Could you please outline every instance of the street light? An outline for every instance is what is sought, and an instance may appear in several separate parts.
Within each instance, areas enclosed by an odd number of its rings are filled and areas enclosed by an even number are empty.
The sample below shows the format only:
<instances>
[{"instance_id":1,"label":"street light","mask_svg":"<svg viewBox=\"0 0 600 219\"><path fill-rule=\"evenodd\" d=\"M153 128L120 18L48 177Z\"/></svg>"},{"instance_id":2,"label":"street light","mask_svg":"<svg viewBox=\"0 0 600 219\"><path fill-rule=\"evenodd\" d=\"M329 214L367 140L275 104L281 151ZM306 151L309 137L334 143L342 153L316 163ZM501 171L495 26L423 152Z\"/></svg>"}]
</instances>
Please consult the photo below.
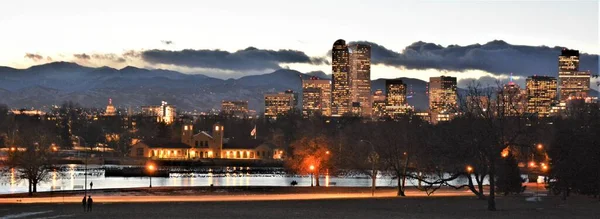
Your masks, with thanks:
<instances>
[{"instance_id":1,"label":"street light","mask_svg":"<svg viewBox=\"0 0 600 219\"><path fill-rule=\"evenodd\" d=\"M314 169L315 169L314 165L310 165L310 168L309 166L311 173L311 187L313 187L313 177Z\"/></svg>"},{"instance_id":2,"label":"street light","mask_svg":"<svg viewBox=\"0 0 600 219\"><path fill-rule=\"evenodd\" d=\"M374 146L370 141L364 140L360 140L361 142L365 142L371 145L371 152L370 157L372 165L372 196L374 196L374 194L376 187L376 175L377 177L376 165L378 161L378 157L379 157L376 151L375 150Z\"/></svg>"},{"instance_id":3,"label":"street light","mask_svg":"<svg viewBox=\"0 0 600 219\"><path fill-rule=\"evenodd\" d=\"M544 149L543 148L543 145L541 143L537 145L537 149L540 150Z\"/></svg>"},{"instance_id":4,"label":"street light","mask_svg":"<svg viewBox=\"0 0 600 219\"><path fill-rule=\"evenodd\" d=\"M473 169L473 167L469 165L466 167L466 169L468 173L472 173Z\"/></svg>"},{"instance_id":5,"label":"street light","mask_svg":"<svg viewBox=\"0 0 600 219\"><path fill-rule=\"evenodd\" d=\"M154 172L155 168L156 167L152 164L150 164L147 166L149 178L149 188L152 188L152 173Z\"/></svg>"}]
</instances>

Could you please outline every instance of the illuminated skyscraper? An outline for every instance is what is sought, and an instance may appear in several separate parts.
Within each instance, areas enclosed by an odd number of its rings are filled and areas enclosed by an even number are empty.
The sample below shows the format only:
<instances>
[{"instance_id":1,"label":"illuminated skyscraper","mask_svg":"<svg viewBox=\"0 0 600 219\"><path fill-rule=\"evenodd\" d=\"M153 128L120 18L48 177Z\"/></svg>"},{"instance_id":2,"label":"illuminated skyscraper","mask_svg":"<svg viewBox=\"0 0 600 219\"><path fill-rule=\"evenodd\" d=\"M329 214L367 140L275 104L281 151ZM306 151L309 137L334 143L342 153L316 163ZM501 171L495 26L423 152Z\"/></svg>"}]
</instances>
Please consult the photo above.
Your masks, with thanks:
<instances>
[{"instance_id":1,"label":"illuminated skyscraper","mask_svg":"<svg viewBox=\"0 0 600 219\"><path fill-rule=\"evenodd\" d=\"M372 112L371 99L371 84L370 77L371 55L371 49L370 45L356 44L349 47L350 74L350 87L351 103L358 103L361 109L361 116L366 117L370 117Z\"/></svg>"},{"instance_id":2,"label":"illuminated skyscraper","mask_svg":"<svg viewBox=\"0 0 600 219\"><path fill-rule=\"evenodd\" d=\"M349 63L349 51L345 41L339 38L334 44L332 50L332 76L333 74L332 83L332 116L338 116L338 117L350 112L350 104L351 100L350 95L350 86Z\"/></svg>"},{"instance_id":3,"label":"illuminated skyscraper","mask_svg":"<svg viewBox=\"0 0 600 219\"><path fill-rule=\"evenodd\" d=\"M372 115L373 117L378 118L382 117L385 115L386 97L384 93L381 89L377 89L373 95L372 99L373 103L372 104L372 111L373 109Z\"/></svg>"},{"instance_id":4,"label":"illuminated skyscraper","mask_svg":"<svg viewBox=\"0 0 600 219\"><path fill-rule=\"evenodd\" d=\"M248 115L248 101L237 101L223 100L221 106L221 112L228 115L232 115L238 117L242 117Z\"/></svg>"},{"instance_id":5,"label":"illuminated skyscraper","mask_svg":"<svg viewBox=\"0 0 600 219\"><path fill-rule=\"evenodd\" d=\"M563 49L559 58L559 97L560 102L565 102L570 99L582 99L586 97L588 92L590 88L590 72L579 71L579 51L575 50Z\"/></svg>"},{"instance_id":6,"label":"illuminated skyscraper","mask_svg":"<svg viewBox=\"0 0 600 219\"><path fill-rule=\"evenodd\" d=\"M543 76L532 76L527 78L526 82L527 94L527 113L537 113L541 117L545 117L549 116L552 106L556 103L557 93L557 79L553 77Z\"/></svg>"},{"instance_id":7,"label":"illuminated skyscraper","mask_svg":"<svg viewBox=\"0 0 600 219\"><path fill-rule=\"evenodd\" d=\"M281 92L283 93L265 94L265 110L264 114L266 118L275 119L279 116L287 113L294 108L294 93Z\"/></svg>"},{"instance_id":8,"label":"illuminated skyscraper","mask_svg":"<svg viewBox=\"0 0 600 219\"><path fill-rule=\"evenodd\" d=\"M327 116L331 115L331 80L324 80L314 77L308 80L303 80L303 95L302 93L303 100L302 107L303 111L303 115L306 117L313 115L315 112L320 111L322 115Z\"/></svg>"},{"instance_id":9,"label":"illuminated skyscraper","mask_svg":"<svg viewBox=\"0 0 600 219\"><path fill-rule=\"evenodd\" d=\"M407 88L406 84L404 84L402 80L386 80L386 105L385 109L387 116L394 117L400 114L406 113L409 108L406 103L406 94Z\"/></svg>"},{"instance_id":10,"label":"illuminated skyscraper","mask_svg":"<svg viewBox=\"0 0 600 219\"><path fill-rule=\"evenodd\" d=\"M457 79L454 77L441 76L439 77L431 77L430 80L428 93L429 95L429 106L431 119L434 124L440 121L445 121L450 120L457 109L457 103L458 99L457 90Z\"/></svg>"},{"instance_id":11,"label":"illuminated skyscraper","mask_svg":"<svg viewBox=\"0 0 600 219\"><path fill-rule=\"evenodd\" d=\"M156 121L168 124L170 124L174 122L176 117L176 107L172 105L169 105L166 101L162 101L161 105L159 106L142 106L142 115L154 117L156 117Z\"/></svg>"},{"instance_id":12,"label":"illuminated skyscraper","mask_svg":"<svg viewBox=\"0 0 600 219\"><path fill-rule=\"evenodd\" d=\"M509 83L504 85L502 90L498 94L498 98L500 106L501 113L505 116L517 116L522 115L525 111L527 103L527 98L526 91L522 89L514 82L510 81Z\"/></svg>"}]
</instances>

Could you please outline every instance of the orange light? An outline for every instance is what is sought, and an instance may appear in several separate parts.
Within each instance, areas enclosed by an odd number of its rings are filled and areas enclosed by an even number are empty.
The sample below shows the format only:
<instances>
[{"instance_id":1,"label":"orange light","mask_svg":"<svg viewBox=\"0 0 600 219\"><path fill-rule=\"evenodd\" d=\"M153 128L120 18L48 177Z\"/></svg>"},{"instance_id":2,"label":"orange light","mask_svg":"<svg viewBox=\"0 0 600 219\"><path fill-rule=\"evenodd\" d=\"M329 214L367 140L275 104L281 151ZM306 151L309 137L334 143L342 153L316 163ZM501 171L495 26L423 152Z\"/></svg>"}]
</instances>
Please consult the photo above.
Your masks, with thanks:
<instances>
[{"instance_id":1,"label":"orange light","mask_svg":"<svg viewBox=\"0 0 600 219\"><path fill-rule=\"evenodd\" d=\"M14 151L17 149L15 147L11 147L11 151L15 152Z\"/></svg>"},{"instance_id":2,"label":"orange light","mask_svg":"<svg viewBox=\"0 0 600 219\"><path fill-rule=\"evenodd\" d=\"M53 146L52 149L53 151L57 151L58 150L56 146Z\"/></svg>"},{"instance_id":3,"label":"orange light","mask_svg":"<svg viewBox=\"0 0 600 219\"><path fill-rule=\"evenodd\" d=\"M147 166L148 170L153 171L155 170L155 166L152 164L150 164Z\"/></svg>"},{"instance_id":4,"label":"orange light","mask_svg":"<svg viewBox=\"0 0 600 219\"><path fill-rule=\"evenodd\" d=\"M403 152L403 155L407 155L407 152Z\"/></svg>"},{"instance_id":5,"label":"orange light","mask_svg":"<svg viewBox=\"0 0 600 219\"><path fill-rule=\"evenodd\" d=\"M544 166L546 165L542 166L542 168L544 171L548 170L548 166Z\"/></svg>"},{"instance_id":6,"label":"orange light","mask_svg":"<svg viewBox=\"0 0 600 219\"><path fill-rule=\"evenodd\" d=\"M312 165L309 167L312 172L315 168L314 165Z\"/></svg>"},{"instance_id":7,"label":"orange light","mask_svg":"<svg viewBox=\"0 0 600 219\"><path fill-rule=\"evenodd\" d=\"M467 166L466 169L468 173L471 173L473 171L473 167L469 166Z\"/></svg>"},{"instance_id":8,"label":"orange light","mask_svg":"<svg viewBox=\"0 0 600 219\"><path fill-rule=\"evenodd\" d=\"M537 149L541 150L542 148L543 150L543 145L542 144L538 144L537 147Z\"/></svg>"},{"instance_id":9,"label":"orange light","mask_svg":"<svg viewBox=\"0 0 600 219\"><path fill-rule=\"evenodd\" d=\"M530 167L535 167L536 166L535 162L531 161L529 164Z\"/></svg>"},{"instance_id":10,"label":"orange light","mask_svg":"<svg viewBox=\"0 0 600 219\"><path fill-rule=\"evenodd\" d=\"M329 155L330 153L330 151L326 151L326 154Z\"/></svg>"}]
</instances>

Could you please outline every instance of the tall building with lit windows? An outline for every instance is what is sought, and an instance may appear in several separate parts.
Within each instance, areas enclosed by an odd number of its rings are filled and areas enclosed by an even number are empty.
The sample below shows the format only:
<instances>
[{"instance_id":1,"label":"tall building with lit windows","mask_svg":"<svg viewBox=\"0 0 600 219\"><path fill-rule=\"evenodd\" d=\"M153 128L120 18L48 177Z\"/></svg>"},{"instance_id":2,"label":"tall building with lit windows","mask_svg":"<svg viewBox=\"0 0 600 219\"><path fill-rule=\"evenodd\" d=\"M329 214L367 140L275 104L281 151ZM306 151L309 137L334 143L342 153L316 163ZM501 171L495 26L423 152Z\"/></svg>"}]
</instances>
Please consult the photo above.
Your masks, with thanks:
<instances>
[{"instance_id":1,"label":"tall building with lit windows","mask_svg":"<svg viewBox=\"0 0 600 219\"><path fill-rule=\"evenodd\" d=\"M371 49L370 45L360 44L356 44L349 47L350 76L350 89L351 101L354 105L358 104L361 109L361 116L366 117L370 117L372 112L371 99L371 82L370 77L371 55Z\"/></svg>"},{"instance_id":2,"label":"tall building with lit windows","mask_svg":"<svg viewBox=\"0 0 600 219\"><path fill-rule=\"evenodd\" d=\"M431 119L434 124L441 121L447 121L451 119L454 115L457 110L458 97L457 90L457 81L456 77L441 76L439 77L431 77L428 86L429 103L429 107Z\"/></svg>"},{"instance_id":3,"label":"tall building with lit windows","mask_svg":"<svg viewBox=\"0 0 600 219\"><path fill-rule=\"evenodd\" d=\"M579 71L579 51L575 50L563 49L559 58L559 76L558 81L559 85L559 98L560 102L566 102L571 99L584 99L587 95L590 89L590 80L591 76L590 72L583 71Z\"/></svg>"},{"instance_id":4,"label":"tall building with lit windows","mask_svg":"<svg viewBox=\"0 0 600 219\"><path fill-rule=\"evenodd\" d=\"M104 116L115 116L116 114L116 110L112 103L112 99L109 98L109 101L105 111Z\"/></svg>"},{"instance_id":5,"label":"tall building with lit windows","mask_svg":"<svg viewBox=\"0 0 600 219\"><path fill-rule=\"evenodd\" d=\"M557 79L553 77L545 76L531 76L526 79L527 99L527 113L538 114L539 117L546 117L550 115L552 107L557 101Z\"/></svg>"},{"instance_id":6,"label":"tall building with lit windows","mask_svg":"<svg viewBox=\"0 0 600 219\"><path fill-rule=\"evenodd\" d=\"M381 89L377 89L374 93L372 97L372 116L375 118L380 118L384 116L385 114L386 100L386 96L382 90Z\"/></svg>"},{"instance_id":7,"label":"tall building with lit windows","mask_svg":"<svg viewBox=\"0 0 600 219\"><path fill-rule=\"evenodd\" d=\"M340 39L333 44L332 53L332 102L331 106L332 110L332 116L338 117L350 112L350 105L351 101L350 92L350 79L349 50L347 45L345 41Z\"/></svg>"},{"instance_id":8,"label":"tall building with lit windows","mask_svg":"<svg viewBox=\"0 0 600 219\"><path fill-rule=\"evenodd\" d=\"M167 103L166 101L162 101L161 105L159 106L142 106L142 115L146 116L155 117L157 122L161 122L166 124L170 124L174 122L176 118L176 107Z\"/></svg>"},{"instance_id":9,"label":"tall building with lit windows","mask_svg":"<svg viewBox=\"0 0 600 219\"><path fill-rule=\"evenodd\" d=\"M402 80L385 80L386 96L386 101L385 112L387 116L394 117L398 115L404 114L410 109L406 103L406 94L407 88L406 84L404 84Z\"/></svg>"},{"instance_id":10,"label":"tall building with lit windows","mask_svg":"<svg viewBox=\"0 0 600 219\"><path fill-rule=\"evenodd\" d=\"M265 97L265 109L264 116L271 119L277 119L277 117L283 115L287 113L294 108L295 97L293 93L285 92L277 93L265 94L264 99Z\"/></svg>"},{"instance_id":11,"label":"tall building with lit windows","mask_svg":"<svg viewBox=\"0 0 600 219\"><path fill-rule=\"evenodd\" d=\"M521 89L519 85L515 83L511 80L509 83L504 85L502 89L498 94L498 98L500 106L501 113L505 116L517 116L522 115L525 111L527 103L527 97L526 90Z\"/></svg>"},{"instance_id":12,"label":"tall building with lit windows","mask_svg":"<svg viewBox=\"0 0 600 219\"><path fill-rule=\"evenodd\" d=\"M331 116L331 81L314 77L313 77L308 80L303 80L302 105L302 109L304 117L308 117L313 115L318 112L325 116Z\"/></svg>"}]
</instances>

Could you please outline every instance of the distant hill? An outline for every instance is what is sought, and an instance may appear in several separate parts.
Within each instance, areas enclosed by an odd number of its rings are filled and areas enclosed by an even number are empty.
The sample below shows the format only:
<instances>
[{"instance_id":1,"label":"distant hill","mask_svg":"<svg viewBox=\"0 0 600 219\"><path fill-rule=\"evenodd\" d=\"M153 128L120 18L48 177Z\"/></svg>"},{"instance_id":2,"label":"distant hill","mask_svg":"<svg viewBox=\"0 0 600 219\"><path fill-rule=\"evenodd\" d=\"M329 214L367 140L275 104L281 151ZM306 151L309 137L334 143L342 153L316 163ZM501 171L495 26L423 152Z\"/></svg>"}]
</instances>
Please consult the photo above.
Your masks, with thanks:
<instances>
[{"instance_id":1,"label":"distant hill","mask_svg":"<svg viewBox=\"0 0 600 219\"><path fill-rule=\"evenodd\" d=\"M264 110L264 93L279 92L290 89L301 93L301 79L307 79L313 76L324 78L332 77L321 71L304 73L293 70L281 69L267 74L247 76L236 79L223 80L202 75L191 75L169 70L155 70L143 69L129 66L122 69L116 69L108 67L90 68L67 62L55 62L23 69L17 69L6 67L0 67L0 103L8 104L12 108L31 108L46 109L53 105L58 105L66 101L72 101L77 102L86 107L105 107L109 98L113 98L113 103L118 107L131 107L135 108L145 105L159 104L163 100L175 105L180 110L190 111L195 110L204 111L220 109L221 100L248 100L250 108L259 112ZM427 99L425 94L426 82L420 80L407 78L401 78L411 89L414 95L407 101L422 110L427 107ZM377 89L383 89L385 83L383 79L373 80L373 91Z\"/></svg>"}]
</instances>

